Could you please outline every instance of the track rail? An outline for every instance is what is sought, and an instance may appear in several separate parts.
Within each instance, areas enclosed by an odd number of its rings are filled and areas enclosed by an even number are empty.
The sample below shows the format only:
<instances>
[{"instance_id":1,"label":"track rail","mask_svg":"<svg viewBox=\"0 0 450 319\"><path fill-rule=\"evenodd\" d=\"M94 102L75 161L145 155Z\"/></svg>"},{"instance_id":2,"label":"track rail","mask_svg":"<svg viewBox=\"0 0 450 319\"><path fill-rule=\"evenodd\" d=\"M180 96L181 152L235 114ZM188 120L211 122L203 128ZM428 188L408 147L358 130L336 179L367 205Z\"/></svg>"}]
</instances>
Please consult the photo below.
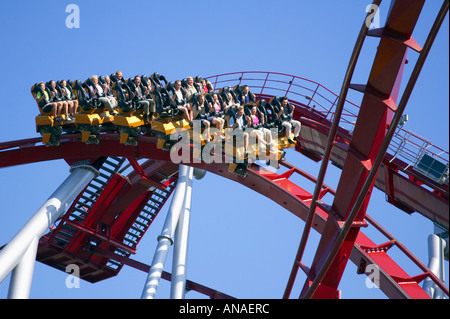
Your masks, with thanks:
<instances>
[{"instance_id":1,"label":"track rail","mask_svg":"<svg viewBox=\"0 0 450 319\"><path fill-rule=\"evenodd\" d=\"M2 167L48 160L64 159L69 163L81 160L93 160L100 156L104 157L115 156L146 158L163 161L170 161L169 152L156 149L155 139L144 136L138 137L139 143L137 147L120 145L118 134L100 134L100 145L87 145L79 141L80 136L76 134L62 137L60 147L48 147L41 145L39 139L30 139L13 142L4 143L0 145L3 150L0 154ZM227 164L190 164L193 166L201 168L244 185L276 202L300 218L306 219L312 195L288 179L294 174L298 174L315 184L317 178L285 162L281 162L289 171L282 174L271 173L255 165L250 167L246 178L228 172ZM381 270L381 289L389 298L427 298L427 294L421 289L418 283L426 277L432 278L442 289L448 293L448 288L441 282L416 258L411 253L406 254L425 272L411 277L393 260L389 257L383 244L377 245L360 231L351 253L350 259L364 271L364 267L371 264L377 265ZM329 206L321 202L315 213L313 228L322 234L329 215ZM365 220L389 237L389 233L369 217ZM205 294L214 293L215 297L224 298L228 296L205 288ZM336 191L324 184L322 194L328 193L333 195ZM396 240L387 238L391 246L405 247ZM133 266L137 266L130 258L130 262L122 262ZM308 267L302 264L301 268L308 272ZM146 268L142 265L137 265L138 269ZM116 256L118 260L126 257ZM78 154L85 154L81 159ZM146 167L143 163L144 172Z\"/></svg>"},{"instance_id":2,"label":"track rail","mask_svg":"<svg viewBox=\"0 0 450 319\"><path fill-rule=\"evenodd\" d=\"M295 146L297 151L316 161L322 160L322 166L317 178L286 162L281 163L289 170L281 174L272 173L254 164L249 166L247 178L228 172L226 163L204 164L184 164L201 168L240 183L273 200L307 222L284 297L288 297L298 268L302 269L307 277L300 298L336 298L340 279L349 259L359 266L358 271L364 273L368 265L375 265L380 269L381 277L380 287L390 298L429 298L419 283L428 276L448 295L448 288L400 242L365 212L374 186L386 193L389 202L408 213L417 212L448 229L449 208L448 169L449 153L413 133L396 127L439 27L448 10L448 1L445 1L427 40L422 49L412 38L412 33L425 1L396 0L391 6L385 28L368 31L366 25L362 28L339 96L316 82L283 73L248 71L222 74L207 78L217 89L228 85L247 84L257 98L269 100L276 96L288 96L295 108L294 117L302 122L301 145ZM104 200L110 192L116 194L122 204L134 201L151 185L157 188L163 181L153 176L157 165L172 165L168 151L157 150L155 137L144 135L137 137L137 147L121 145L117 134L100 134L100 145L87 145L81 142L78 134L60 136L60 146L47 148L36 139L0 143L0 167L5 167L62 158L69 164L81 161L93 162L106 157L126 157L134 170L131 180L144 180L142 189L127 190L125 180L115 174L96 201ZM82 225L66 219L67 225L76 231L76 241L67 246L73 255L79 255L82 241L90 235L94 235L101 241L96 254L91 259L94 264L119 259L125 264L137 265L127 257L136 250L97 233L91 226L100 218L105 221L111 220L106 209L93 200L92 211L85 216L90 225ZM380 42L367 84L350 84L351 76L365 36L380 37ZM386 252L395 245L424 272L410 277ZM419 58L398 105L397 101L408 47L418 52ZM300 261L311 228L317 230L322 236L312 264L309 268ZM343 171L336 191L322 183L329 160ZM361 229L371 225L389 240L376 245ZM292 174L298 174L315 184L314 195L290 180ZM348 88L364 93L361 106L345 100ZM325 194L333 194L334 200L330 206L321 200ZM431 168L436 163L447 170L440 173ZM150 161L141 167L135 158L146 158ZM116 232L121 240L126 233L121 229ZM117 247L126 253L120 256L116 255ZM209 288L203 290L208 294L217 294ZM431 159L430 168L423 165ZM142 270L147 266L138 265ZM381 1L375 0L377 6Z\"/></svg>"}]
</instances>

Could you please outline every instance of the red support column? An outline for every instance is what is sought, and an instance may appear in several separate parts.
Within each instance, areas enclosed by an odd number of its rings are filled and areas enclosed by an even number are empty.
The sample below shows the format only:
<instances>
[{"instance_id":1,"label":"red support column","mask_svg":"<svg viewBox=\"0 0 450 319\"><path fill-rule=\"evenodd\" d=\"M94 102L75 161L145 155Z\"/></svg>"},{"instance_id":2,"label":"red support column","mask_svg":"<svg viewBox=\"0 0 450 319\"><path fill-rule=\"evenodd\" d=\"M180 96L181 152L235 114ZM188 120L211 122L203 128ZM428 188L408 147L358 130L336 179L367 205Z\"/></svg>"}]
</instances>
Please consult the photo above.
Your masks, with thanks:
<instances>
[{"instance_id":1,"label":"red support column","mask_svg":"<svg viewBox=\"0 0 450 319\"><path fill-rule=\"evenodd\" d=\"M409 40L422 8L425 1L416 1L398 0L394 3L388 18L381 38L377 53L367 84L363 86L357 85L353 87L363 87L364 95L363 99L341 176L332 208L333 213L329 216L310 271L312 276L317 276L323 267L328 267L318 286L310 291L311 281L306 282L301 293L300 297L324 298L336 298L339 283L351 253L354 243L359 232L359 223L363 222L373 186L374 180L371 185L357 214L344 240L341 244L331 264L326 266L326 261L329 255L333 253L334 245L338 240L342 223L346 221L366 181L374 161L378 154L393 116L403 73L406 58L407 46L404 42L394 39L392 35L398 35Z\"/></svg>"}]
</instances>

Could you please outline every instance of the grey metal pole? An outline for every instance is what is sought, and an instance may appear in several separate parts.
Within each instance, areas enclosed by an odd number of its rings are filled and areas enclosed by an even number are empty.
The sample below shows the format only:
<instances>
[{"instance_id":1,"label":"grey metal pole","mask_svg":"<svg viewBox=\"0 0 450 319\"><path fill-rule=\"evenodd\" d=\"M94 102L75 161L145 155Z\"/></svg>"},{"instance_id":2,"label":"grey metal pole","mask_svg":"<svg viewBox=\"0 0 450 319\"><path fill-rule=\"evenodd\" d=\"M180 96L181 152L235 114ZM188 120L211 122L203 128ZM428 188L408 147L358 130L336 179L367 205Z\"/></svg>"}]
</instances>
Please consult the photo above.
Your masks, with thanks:
<instances>
[{"instance_id":1,"label":"grey metal pole","mask_svg":"<svg viewBox=\"0 0 450 319\"><path fill-rule=\"evenodd\" d=\"M77 165L70 168L71 173L66 179L41 207L22 228L0 252L0 282L2 282L5 278L16 266L30 247L30 245L34 239L42 237L49 228L58 218L64 214L67 208L76 197L98 173L96 169L88 165Z\"/></svg>"},{"instance_id":2,"label":"grey metal pole","mask_svg":"<svg viewBox=\"0 0 450 319\"><path fill-rule=\"evenodd\" d=\"M28 299L30 294L32 280L37 250L39 242L39 238L35 237L32 241L30 245L25 253L22 258L16 266L11 273L10 283L8 293L8 299Z\"/></svg>"},{"instance_id":3,"label":"grey metal pole","mask_svg":"<svg viewBox=\"0 0 450 319\"><path fill-rule=\"evenodd\" d=\"M171 285L171 299L184 299L186 290L187 264L188 239L191 207L192 189L192 185L194 169L189 166L188 171L186 190L184 201L184 208L179 218L175 233L172 270Z\"/></svg>"},{"instance_id":4,"label":"grey metal pole","mask_svg":"<svg viewBox=\"0 0 450 319\"><path fill-rule=\"evenodd\" d=\"M441 238L435 234L431 234L428 238L428 248L429 262L428 267L439 279L443 281L445 280L444 269L444 259L443 254L446 244L445 240ZM444 299L444 294L440 288L431 280L428 276L424 281L422 288L426 291L431 298L436 299Z\"/></svg>"},{"instance_id":5,"label":"grey metal pole","mask_svg":"<svg viewBox=\"0 0 450 319\"><path fill-rule=\"evenodd\" d=\"M143 290L141 297L141 299L153 299L156 293L169 250L174 241L173 238L176 227L181 213L183 209L185 195L187 187L188 173L188 167L184 165L180 165L177 185L173 195L173 198L160 236L158 236L158 243L151 265Z\"/></svg>"}]
</instances>

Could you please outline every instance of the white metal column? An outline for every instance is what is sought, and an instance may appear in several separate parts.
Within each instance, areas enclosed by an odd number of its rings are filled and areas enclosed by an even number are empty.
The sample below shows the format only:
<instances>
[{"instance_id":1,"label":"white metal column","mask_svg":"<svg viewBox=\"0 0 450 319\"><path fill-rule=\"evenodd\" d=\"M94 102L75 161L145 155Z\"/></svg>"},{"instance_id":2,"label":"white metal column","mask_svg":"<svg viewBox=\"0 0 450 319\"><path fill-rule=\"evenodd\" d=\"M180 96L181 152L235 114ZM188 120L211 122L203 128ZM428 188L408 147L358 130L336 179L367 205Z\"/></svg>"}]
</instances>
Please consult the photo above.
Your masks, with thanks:
<instances>
[{"instance_id":1,"label":"white metal column","mask_svg":"<svg viewBox=\"0 0 450 319\"><path fill-rule=\"evenodd\" d=\"M49 228L60 216L64 214L67 208L76 197L88 184L94 177L98 175L98 171L89 165L77 165L70 168L71 173L66 179L41 207L22 228L0 252L0 282L2 282L6 277L16 266L26 253L28 260L33 253L35 260L37 244L33 245L33 241L42 237ZM25 268L30 270L29 264ZM11 294L15 296L14 289ZM21 295L25 295L22 291Z\"/></svg>"},{"instance_id":2,"label":"white metal column","mask_svg":"<svg viewBox=\"0 0 450 319\"><path fill-rule=\"evenodd\" d=\"M446 241L437 235L432 233L428 238L428 248L429 262L428 267L437 277L443 281L445 280L444 271L444 250L446 246ZM429 278L425 278L423 285L423 288L428 294L431 298L436 299L443 299L445 295L441 289Z\"/></svg>"},{"instance_id":3,"label":"white metal column","mask_svg":"<svg viewBox=\"0 0 450 319\"><path fill-rule=\"evenodd\" d=\"M189 168L184 203L184 208L179 218L175 233L172 270L171 285L171 292L170 299L184 299L186 290L187 262L188 241L191 206L192 189L193 173L194 169Z\"/></svg>"},{"instance_id":4,"label":"white metal column","mask_svg":"<svg viewBox=\"0 0 450 319\"><path fill-rule=\"evenodd\" d=\"M8 299L28 299L30 294L31 286L35 263L36 258L36 254L38 247L39 242L39 238L35 237L32 241L27 250L21 259L13 270L12 269L11 275L8 293Z\"/></svg>"},{"instance_id":5,"label":"white metal column","mask_svg":"<svg viewBox=\"0 0 450 319\"><path fill-rule=\"evenodd\" d=\"M169 250L174 241L173 239L175 230L181 213L184 209L185 197L189 176L193 176L189 173L193 168L180 164L178 180L171 204L160 236L158 236L158 243L144 287L141 297L143 299L153 299L156 293Z\"/></svg>"}]
</instances>

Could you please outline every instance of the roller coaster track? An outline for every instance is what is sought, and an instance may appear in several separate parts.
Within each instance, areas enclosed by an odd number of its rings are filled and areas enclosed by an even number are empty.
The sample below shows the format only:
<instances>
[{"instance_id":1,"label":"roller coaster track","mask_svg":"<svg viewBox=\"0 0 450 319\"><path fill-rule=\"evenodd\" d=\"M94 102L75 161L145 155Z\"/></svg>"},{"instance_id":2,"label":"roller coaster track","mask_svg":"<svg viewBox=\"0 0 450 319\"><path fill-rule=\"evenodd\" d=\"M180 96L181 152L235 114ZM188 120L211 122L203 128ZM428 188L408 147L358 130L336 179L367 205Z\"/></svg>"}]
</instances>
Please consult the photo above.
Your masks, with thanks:
<instances>
[{"instance_id":1,"label":"roller coaster track","mask_svg":"<svg viewBox=\"0 0 450 319\"><path fill-rule=\"evenodd\" d=\"M246 83L258 99L268 100L276 96L288 96L291 103L295 105L294 118L302 122L301 143L295 146L296 151L315 161L323 160L320 174L315 177L285 161L279 163L287 170L283 173L275 173L255 164L249 165L246 178L230 172L227 163L184 163L210 172L239 183L269 198L306 222L300 245L286 289L284 298L288 298L298 269L302 269L308 276L299 298L337 298L339 281L349 259L358 266L358 273L364 273L367 265L376 265L380 270L380 289L390 298L430 298L418 283L428 277L448 296L448 287L438 278L397 239L365 212L373 186L385 193L389 202L409 214L415 212L448 229L449 207L448 180L435 179L417 168L419 159L425 155L448 164L448 153L431 144L418 150L414 161L408 160L408 153L399 145L420 145L423 140L417 136L405 141L406 131L396 127L438 29L448 9L448 1L445 2L423 48L412 39L411 35L424 2L398 1L393 4L384 29L369 31L363 25L339 96L317 83L294 75L270 72L240 72L217 75L207 78L217 88ZM59 269L72 262L84 263L85 280L94 282L117 275L124 264L146 271L149 267L130 258L136 251L137 244L172 192L177 180L177 165L170 161L170 152L156 148L156 139L150 135L137 136L138 146L128 146L121 144L117 133L101 133L99 145L81 143L80 134L61 135L59 146L47 147L37 138L0 143L0 168L63 158L69 165L86 162L97 165L100 171L104 170L103 180L93 181L78 197L52 231L41 239L37 259ZM380 43L367 85L350 84L351 76L362 44L366 36L380 36ZM408 46L421 54L405 91L397 105L397 98ZM300 260L311 228L322 235L312 266L307 266ZM397 246L403 254L417 265L422 273L410 275L387 253L392 246ZM323 183L328 161L343 170L336 190ZM232 298L228 295L189 281L188 287L214 298ZM363 228L371 225L388 239L385 243L377 244L364 233ZM355 89L365 94L360 107L344 99L348 89ZM315 192L310 192L291 180L297 174L315 184ZM126 177L119 174L121 165L126 159L134 170ZM327 193L334 196L334 203L328 204L321 200ZM112 203L109 194L114 194L116 200ZM164 273L163 278L170 279L170 274ZM136 159L148 159L145 163Z\"/></svg>"}]
</instances>

